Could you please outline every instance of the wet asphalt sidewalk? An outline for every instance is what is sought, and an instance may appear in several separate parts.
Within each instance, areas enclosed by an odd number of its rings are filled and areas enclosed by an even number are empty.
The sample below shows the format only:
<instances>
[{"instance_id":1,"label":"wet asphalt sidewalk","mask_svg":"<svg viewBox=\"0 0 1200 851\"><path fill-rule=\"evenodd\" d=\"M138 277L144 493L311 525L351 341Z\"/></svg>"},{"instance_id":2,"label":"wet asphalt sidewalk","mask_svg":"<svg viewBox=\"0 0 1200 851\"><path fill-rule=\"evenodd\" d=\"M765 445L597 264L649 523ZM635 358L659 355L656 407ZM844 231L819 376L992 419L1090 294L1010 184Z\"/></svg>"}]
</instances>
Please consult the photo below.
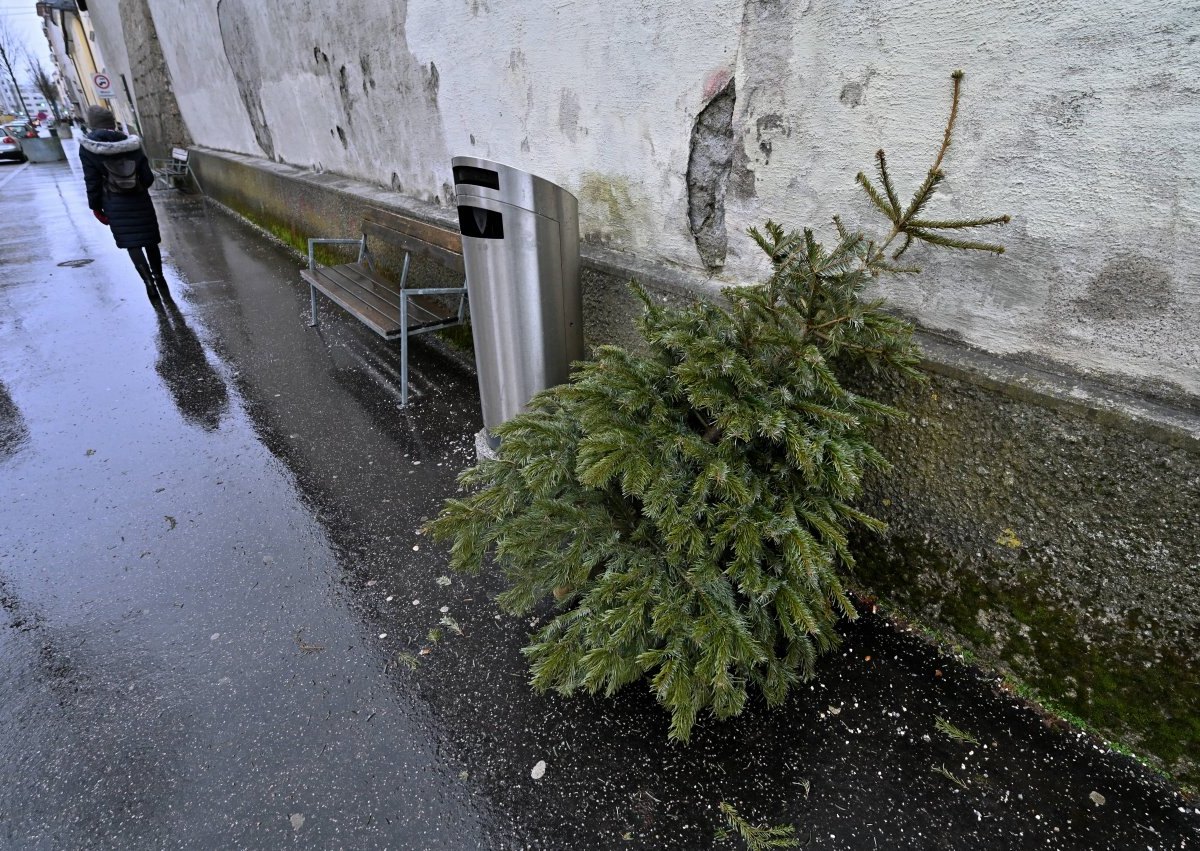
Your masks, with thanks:
<instances>
[{"instance_id":1,"label":"wet asphalt sidewalk","mask_svg":"<svg viewBox=\"0 0 1200 851\"><path fill-rule=\"evenodd\" d=\"M415 405L398 409L398 352L323 303L321 330L306 328L307 298L296 256L196 197L156 192L175 307L151 305L126 256L87 211L77 162L0 168L0 663L0 848L299 848L492 849L739 848L715 838L722 800L754 820L794 825L801 849L1183 849L1200 847L1198 811L1136 763L1045 721L984 679L869 615L845 628L845 646L778 712L755 707L733 722L703 724L689 747L667 744L665 715L638 686L611 701L533 695L519 649L531 624L497 616L494 578L449 576L443 554L417 533L473 458L473 434L480 420L475 379L459 354L418 341L412 348ZM979 742L957 741L937 729L940 717Z\"/></svg>"}]
</instances>

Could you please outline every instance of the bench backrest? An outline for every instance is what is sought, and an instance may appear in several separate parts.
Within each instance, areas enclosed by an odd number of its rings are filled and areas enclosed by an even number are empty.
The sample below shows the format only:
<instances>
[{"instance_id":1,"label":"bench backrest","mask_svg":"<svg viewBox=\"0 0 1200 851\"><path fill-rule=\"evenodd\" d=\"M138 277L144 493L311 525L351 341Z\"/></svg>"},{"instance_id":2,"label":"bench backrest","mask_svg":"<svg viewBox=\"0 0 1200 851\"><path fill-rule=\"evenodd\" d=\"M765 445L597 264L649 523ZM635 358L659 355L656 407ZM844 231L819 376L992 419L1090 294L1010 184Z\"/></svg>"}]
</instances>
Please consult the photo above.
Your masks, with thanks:
<instances>
[{"instance_id":1,"label":"bench backrest","mask_svg":"<svg viewBox=\"0 0 1200 851\"><path fill-rule=\"evenodd\" d=\"M379 239L400 247L414 255L428 257L458 272L464 272L460 234L448 228L432 225L391 211L369 207L364 215L362 226L363 234L369 239Z\"/></svg>"},{"instance_id":2,"label":"bench backrest","mask_svg":"<svg viewBox=\"0 0 1200 851\"><path fill-rule=\"evenodd\" d=\"M174 160L185 163L187 162L189 151L185 148L173 148L171 152L171 156Z\"/></svg>"}]
</instances>

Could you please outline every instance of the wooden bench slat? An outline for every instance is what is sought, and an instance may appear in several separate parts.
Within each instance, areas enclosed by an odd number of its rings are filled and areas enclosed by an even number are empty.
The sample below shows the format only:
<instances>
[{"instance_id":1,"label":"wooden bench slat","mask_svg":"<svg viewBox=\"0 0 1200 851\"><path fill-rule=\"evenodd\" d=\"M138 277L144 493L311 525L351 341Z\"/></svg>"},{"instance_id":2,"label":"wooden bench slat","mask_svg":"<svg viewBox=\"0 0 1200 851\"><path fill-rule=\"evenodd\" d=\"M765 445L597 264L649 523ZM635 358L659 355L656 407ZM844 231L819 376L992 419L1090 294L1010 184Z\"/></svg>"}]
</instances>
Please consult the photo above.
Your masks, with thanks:
<instances>
[{"instance_id":1,"label":"wooden bench slat","mask_svg":"<svg viewBox=\"0 0 1200 851\"><path fill-rule=\"evenodd\" d=\"M356 293L364 301L385 315L393 318L398 327L400 311L399 305L400 293L385 282L371 275L358 264L345 264L336 266L320 268L320 272L338 281L339 285Z\"/></svg>"},{"instance_id":2,"label":"wooden bench slat","mask_svg":"<svg viewBox=\"0 0 1200 851\"><path fill-rule=\"evenodd\" d=\"M399 322L399 300L403 291L396 286L372 273L361 264L355 263L326 268L321 271L333 274L361 290L361 298L387 316L394 316L397 326ZM409 304L408 315L408 326L410 330L417 330L427 325L443 323L452 319L457 320L457 309L451 309L445 304L430 296L407 296Z\"/></svg>"},{"instance_id":3,"label":"wooden bench slat","mask_svg":"<svg viewBox=\"0 0 1200 851\"><path fill-rule=\"evenodd\" d=\"M453 254L461 255L462 251L461 236L453 231L413 219L397 213L379 208L368 207L364 214L363 221L376 224L402 235L442 249Z\"/></svg>"},{"instance_id":4,"label":"wooden bench slat","mask_svg":"<svg viewBox=\"0 0 1200 851\"><path fill-rule=\"evenodd\" d=\"M389 339L398 335L401 328L398 295L387 283L367 273L355 264L346 264L341 266L323 267L317 270L302 270L303 277L382 336ZM458 313L436 299L428 296L408 296L407 326L410 333L434 326L458 323ZM394 300L380 295L379 289L397 295Z\"/></svg>"},{"instance_id":5,"label":"wooden bench slat","mask_svg":"<svg viewBox=\"0 0 1200 851\"><path fill-rule=\"evenodd\" d=\"M302 270L301 275L303 279L375 332L386 339L390 339L399 334L400 330L398 318L394 319L382 313L364 301L350 289L342 286L340 282L323 274L326 270Z\"/></svg>"},{"instance_id":6,"label":"wooden bench slat","mask_svg":"<svg viewBox=\"0 0 1200 851\"><path fill-rule=\"evenodd\" d=\"M461 273L465 272L460 250L456 252L395 229L385 224L363 219L362 232L369 238L373 237L402 247L414 255L428 257L453 270Z\"/></svg>"}]
</instances>

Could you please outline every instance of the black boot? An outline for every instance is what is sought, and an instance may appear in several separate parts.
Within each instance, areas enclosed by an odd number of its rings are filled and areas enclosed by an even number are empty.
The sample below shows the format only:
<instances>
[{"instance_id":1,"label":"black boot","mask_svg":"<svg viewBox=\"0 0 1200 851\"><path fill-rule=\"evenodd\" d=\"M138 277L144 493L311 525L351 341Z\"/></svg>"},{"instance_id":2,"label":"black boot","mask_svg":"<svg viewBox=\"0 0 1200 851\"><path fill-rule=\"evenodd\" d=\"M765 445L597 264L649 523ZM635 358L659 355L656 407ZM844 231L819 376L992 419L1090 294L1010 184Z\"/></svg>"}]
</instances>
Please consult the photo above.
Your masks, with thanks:
<instances>
[{"instance_id":1,"label":"black boot","mask_svg":"<svg viewBox=\"0 0 1200 851\"><path fill-rule=\"evenodd\" d=\"M145 250L152 276L155 283L163 295L170 299L170 292L163 271L161 253L157 245L146 246Z\"/></svg>"},{"instance_id":2,"label":"black boot","mask_svg":"<svg viewBox=\"0 0 1200 851\"><path fill-rule=\"evenodd\" d=\"M143 281L146 287L146 291L149 298L152 302L157 302L159 298L151 270L140 248L127 249L128 253L139 276Z\"/></svg>"}]
</instances>

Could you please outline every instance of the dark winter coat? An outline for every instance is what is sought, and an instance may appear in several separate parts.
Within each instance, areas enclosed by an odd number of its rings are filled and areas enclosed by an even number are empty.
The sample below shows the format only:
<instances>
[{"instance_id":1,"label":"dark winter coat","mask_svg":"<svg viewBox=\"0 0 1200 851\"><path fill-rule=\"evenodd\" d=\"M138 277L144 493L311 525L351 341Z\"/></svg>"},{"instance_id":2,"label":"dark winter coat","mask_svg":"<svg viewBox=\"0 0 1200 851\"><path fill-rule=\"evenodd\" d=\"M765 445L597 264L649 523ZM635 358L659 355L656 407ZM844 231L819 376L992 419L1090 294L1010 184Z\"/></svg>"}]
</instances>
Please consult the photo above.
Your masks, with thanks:
<instances>
[{"instance_id":1,"label":"dark winter coat","mask_svg":"<svg viewBox=\"0 0 1200 851\"><path fill-rule=\"evenodd\" d=\"M90 132L80 143L80 156L90 209L101 212L108 217L113 236L119 248L132 248L158 244L161 240L155 210L148 190L155 179L148 160L141 148L141 138L113 130L101 129ZM139 189L128 193L110 193L107 184L107 171L103 163L108 158L135 158Z\"/></svg>"}]
</instances>

